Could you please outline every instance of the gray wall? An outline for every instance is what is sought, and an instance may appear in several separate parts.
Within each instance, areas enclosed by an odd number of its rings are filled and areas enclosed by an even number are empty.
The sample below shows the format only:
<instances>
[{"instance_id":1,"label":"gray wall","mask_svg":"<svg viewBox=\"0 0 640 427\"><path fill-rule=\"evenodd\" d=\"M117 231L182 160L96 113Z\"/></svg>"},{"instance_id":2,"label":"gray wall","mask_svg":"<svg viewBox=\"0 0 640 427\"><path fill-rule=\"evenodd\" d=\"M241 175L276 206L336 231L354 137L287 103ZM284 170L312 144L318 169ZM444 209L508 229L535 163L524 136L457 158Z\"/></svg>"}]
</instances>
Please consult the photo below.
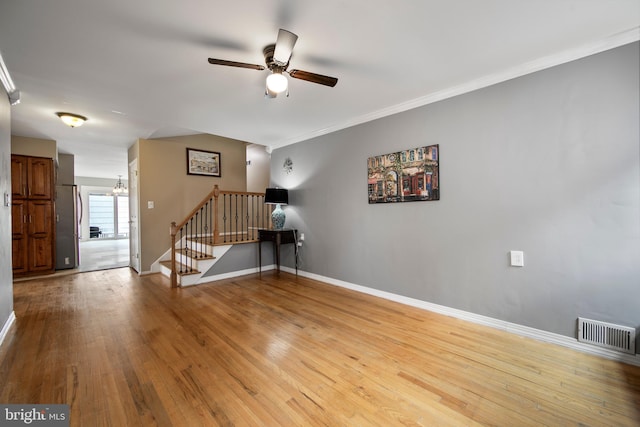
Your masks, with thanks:
<instances>
[{"instance_id":1,"label":"gray wall","mask_svg":"<svg viewBox=\"0 0 640 427\"><path fill-rule=\"evenodd\" d=\"M74 185L75 177L75 162L74 164L75 157L71 154L67 154L59 153L57 158L56 175L56 185Z\"/></svg>"},{"instance_id":2,"label":"gray wall","mask_svg":"<svg viewBox=\"0 0 640 427\"><path fill-rule=\"evenodd\" d=\"M223 255L208 271L203 274L203 277L206 277L235 272L249 269L258 268L259 264L258 243L250 243L248 244L238 244L231 247L228 252ZM262 266L275 265L274 254L271 243L262 243ZM283 245L282 248L287 247L292 245Z\"/></svg>"},{"instance_id":3,"label":"gray wall","mask_svg":"<svg viewBox=\"0 0 640 427\"><path fill-rule=\"evenodd\" d=\"M12 257L11 214L11 208L4 206L4 197L5 193L11 194L11 189L10 185L11 179L11 146L10 123L10 107L7 95L3 87L0 84L0 329L1 331L13 311Z\"/></svg>"},{"instance_id":4,"label":"gray wall","mask_svg":"<svg viewBox=\"0 0 640 427\"><path fill-rule=\"evenodd\" d=\"M639 44L635 43L497 85L279 149L272 152L271 183L291 190L286 225L305 233L301 269L316 274L575 338L577 316L640 327L640 225ZM367 157L430 144L440 144L441 201L370 205L367 201ZM524 250L525 268L508 266L508 251ZM287 156L295 163L293 173L287 176L280 167Z\"/></svg>"}]
</instances>

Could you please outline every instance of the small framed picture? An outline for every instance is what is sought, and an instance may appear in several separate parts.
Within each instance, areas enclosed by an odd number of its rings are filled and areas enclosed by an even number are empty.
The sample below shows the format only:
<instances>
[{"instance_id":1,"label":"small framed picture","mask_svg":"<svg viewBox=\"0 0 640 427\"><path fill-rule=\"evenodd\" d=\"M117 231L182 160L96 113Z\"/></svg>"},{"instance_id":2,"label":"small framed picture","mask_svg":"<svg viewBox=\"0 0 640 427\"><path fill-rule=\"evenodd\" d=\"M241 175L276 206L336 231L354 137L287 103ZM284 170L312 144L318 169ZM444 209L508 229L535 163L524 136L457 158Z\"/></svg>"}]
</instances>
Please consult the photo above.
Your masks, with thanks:
<instances>
[{"instance_id":1,"label":"small framed picture","mask_svg":"<svg viewBox=\"0 0 640 427\"><path fill-rule=\"evenodd\" d=\"M187 148L187 175L199 175L217 177L221 177L221 156L219 152L208 151L197 149Z\"/></svg>"}]
</instances>

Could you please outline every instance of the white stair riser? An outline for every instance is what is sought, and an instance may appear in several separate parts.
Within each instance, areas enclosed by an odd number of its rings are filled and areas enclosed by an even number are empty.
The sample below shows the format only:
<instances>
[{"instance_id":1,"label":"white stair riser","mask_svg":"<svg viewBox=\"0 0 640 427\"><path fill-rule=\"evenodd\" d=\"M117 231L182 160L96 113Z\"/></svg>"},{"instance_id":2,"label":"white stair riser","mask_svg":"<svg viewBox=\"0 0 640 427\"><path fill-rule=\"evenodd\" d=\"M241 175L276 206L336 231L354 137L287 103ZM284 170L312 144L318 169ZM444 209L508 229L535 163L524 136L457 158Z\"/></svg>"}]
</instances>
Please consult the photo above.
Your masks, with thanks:
<instances>
[{"instance_id":1,"label":"white stair riser","mask_svg":"<svg viewBox=\"0 0 640 427\"><path fill-rule=\"evenodd\" d=\"M198 259L190 257L180 253L176 253L176 262L179 263L186 265L193 265L194 269L199 262L208 260L209 258Z\"/></svg>"},{"instance_id":2,"label":"white stair riser","mask_svg":"<svg viewBox=\"0 0 640 427\"><path fill-rule=\"evenodd\" d=\"M183 247L189 248L189 249L194 251L201 252L211 255L214 251L214 246L209 245L194 241L185 241ZM179 247L179 245L176 246Z\"/></svg>"},{"instance_id":3,"label":"white stair riser","mask_svg":"<svg viewBox=\"0 0 640 427\"><path fill-rule=\"evenodd\" d=\"M219 246L211 247L211 251L215 257L215 258L193 260L192 268L197 270L201 273L181 276L177 275L178 285L184 287L199 284L203 274L210 270L213 265L228 251L231 245ZM189 265L189 258L180 253L176 253L176 262L186 265ZM171 272L169 268L161 265L160 272L165 276L170 277Z\"/></svg>"}]
</instances>

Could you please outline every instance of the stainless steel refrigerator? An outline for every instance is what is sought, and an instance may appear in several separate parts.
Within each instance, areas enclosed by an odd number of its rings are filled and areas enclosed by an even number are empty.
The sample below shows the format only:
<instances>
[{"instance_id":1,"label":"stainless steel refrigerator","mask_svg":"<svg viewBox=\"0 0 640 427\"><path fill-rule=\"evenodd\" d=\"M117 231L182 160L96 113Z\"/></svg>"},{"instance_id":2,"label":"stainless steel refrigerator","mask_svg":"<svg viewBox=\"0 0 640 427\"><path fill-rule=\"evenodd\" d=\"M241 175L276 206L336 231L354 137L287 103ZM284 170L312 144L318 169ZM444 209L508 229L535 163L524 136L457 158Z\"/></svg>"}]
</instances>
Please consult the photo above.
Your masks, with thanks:
<instances>
[{"instance_id":1,"label":"stainless steel refrigerator","mask_svg":"<svg viewBox=\"0 0 640 427\"><path fill-rule=\"evenodd\" d=\"M79 264L79 232L78 234L79 220L78 216L80 204L76 185L56 185L56 192L55 208L56 214L56 270L77 268Z\"/></svg>"}]
</instances>

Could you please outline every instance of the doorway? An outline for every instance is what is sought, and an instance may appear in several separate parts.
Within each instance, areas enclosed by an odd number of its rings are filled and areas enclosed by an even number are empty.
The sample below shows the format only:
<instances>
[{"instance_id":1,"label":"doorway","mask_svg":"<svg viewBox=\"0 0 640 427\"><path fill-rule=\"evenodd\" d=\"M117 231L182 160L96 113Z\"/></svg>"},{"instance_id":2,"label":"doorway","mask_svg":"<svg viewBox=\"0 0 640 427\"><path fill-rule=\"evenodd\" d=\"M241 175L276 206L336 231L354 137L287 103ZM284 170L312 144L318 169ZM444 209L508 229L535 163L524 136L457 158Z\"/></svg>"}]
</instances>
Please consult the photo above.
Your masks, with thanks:
<instances>
[{"instance_id":1,"label":"doorway","mask_svg":"<svg viewBox=\"0 0 640 427\"><path fill-rule=\"evenodd\" d=\"M128 195L118 195L89 192L89 207L90 239L128 239L129 235L129 210Z\"/></svg>"},{"instance_id":2,"label":"doorway","mask_svg":"<svg viewBox=\"0 0 640 427\"><path fill-rule=\"evenodd\" d=\"M129 246L128 239L95 239L80 242L80 262L78 270L82 272L102 270L115 268L126 267L129 265Z\"/></svg>"},{"instance_id":3,"label":"doorway","mask_svg":"<svg viewBox=\"0 0 640 427\"><path fill-rule=\"evenodd\" d=\"M129 200L127 194L112 194L112 187L81 186L83 216L80 229L80 239L79 244L80 260L78 269L82 272L109 269L129 266Z\"/></svg>"}]
</instances>

